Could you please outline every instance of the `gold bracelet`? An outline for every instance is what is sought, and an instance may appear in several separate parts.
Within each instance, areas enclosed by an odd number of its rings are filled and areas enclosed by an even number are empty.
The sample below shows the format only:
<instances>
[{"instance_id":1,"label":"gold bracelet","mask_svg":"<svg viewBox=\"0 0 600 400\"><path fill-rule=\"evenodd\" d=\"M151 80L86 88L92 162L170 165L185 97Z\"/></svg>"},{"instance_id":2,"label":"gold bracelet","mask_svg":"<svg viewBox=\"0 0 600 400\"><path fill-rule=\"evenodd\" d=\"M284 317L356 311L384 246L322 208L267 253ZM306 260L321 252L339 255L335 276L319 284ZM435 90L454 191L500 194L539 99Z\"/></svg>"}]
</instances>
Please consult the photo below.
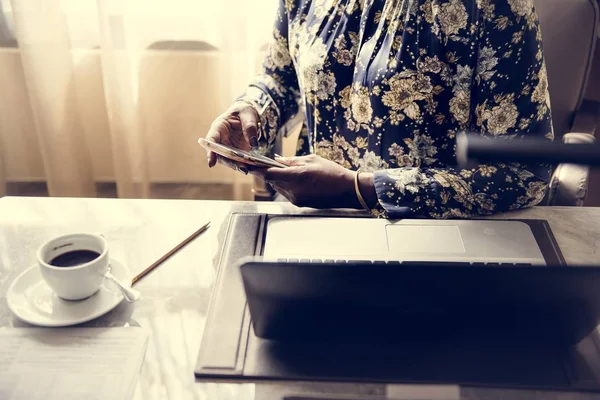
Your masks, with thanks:
<instances>
[{"instance_id":1,"label":"gold bracelet","mask_svg":"<svg viewBox=\"0 0 600 400\"><path fill-rule=\"evenodd\" d=\"M371 210L366 203L360 191L359 186L359 179L360 169L356 172L354 182L355 189L356 195L361 205L364 209L370 213L371 213Z\"/></svg>"}]
</instances>

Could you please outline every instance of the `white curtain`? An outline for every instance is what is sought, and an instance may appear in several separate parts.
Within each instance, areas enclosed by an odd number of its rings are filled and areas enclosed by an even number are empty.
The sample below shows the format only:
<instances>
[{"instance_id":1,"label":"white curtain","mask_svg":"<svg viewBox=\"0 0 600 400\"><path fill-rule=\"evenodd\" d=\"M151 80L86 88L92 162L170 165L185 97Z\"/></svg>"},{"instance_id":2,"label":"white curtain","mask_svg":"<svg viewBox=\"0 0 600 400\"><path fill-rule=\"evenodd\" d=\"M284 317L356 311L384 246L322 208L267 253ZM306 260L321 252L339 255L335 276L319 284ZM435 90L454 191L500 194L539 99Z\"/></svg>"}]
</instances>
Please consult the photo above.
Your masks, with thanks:
<instances>
[{"instance_id":1,"label":"white curtain","mask_svg":"<svg viewBox=\"0 0 600 400\"><path fill-rule=\"evenodd\" d=\"M229 182L239 188L246 178L222 167L215 170L207 170L205 153L196 143L197 138L204 135L213 119L242 91L259 66L271 31L277 0L0 0L0 171L0 196L6 192L6 182L46 181L50 196L96 196L96 182L116 182L118 197L147 197L150 183ZM238 190L235 197L244 198Z\"/></svg>"}]
</instances>

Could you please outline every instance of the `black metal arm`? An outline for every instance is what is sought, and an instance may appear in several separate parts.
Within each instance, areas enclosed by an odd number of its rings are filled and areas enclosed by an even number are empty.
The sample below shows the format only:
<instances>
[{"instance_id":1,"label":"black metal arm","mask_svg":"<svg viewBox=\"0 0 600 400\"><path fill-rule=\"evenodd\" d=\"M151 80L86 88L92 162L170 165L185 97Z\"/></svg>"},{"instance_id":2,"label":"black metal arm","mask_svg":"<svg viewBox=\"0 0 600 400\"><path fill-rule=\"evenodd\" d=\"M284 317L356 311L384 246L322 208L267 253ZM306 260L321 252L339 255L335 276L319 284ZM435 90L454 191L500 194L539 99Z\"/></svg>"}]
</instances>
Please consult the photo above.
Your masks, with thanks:
<instances>
[{"instance_id":1,"label":"black metal arm","mask_svg":"<svg viewBox=\"0 0 600 400\"><path fill-rule=\"evenodd\" d=\"M555 142L537 139L495 139L474 134L460 134L457 139L456 157L460 167L468 167L475 164L499 162L544 163L553 165L566 164L586 165L592 167L600 167L600 144L574 144Z\"/></svg>"}]
</instances>

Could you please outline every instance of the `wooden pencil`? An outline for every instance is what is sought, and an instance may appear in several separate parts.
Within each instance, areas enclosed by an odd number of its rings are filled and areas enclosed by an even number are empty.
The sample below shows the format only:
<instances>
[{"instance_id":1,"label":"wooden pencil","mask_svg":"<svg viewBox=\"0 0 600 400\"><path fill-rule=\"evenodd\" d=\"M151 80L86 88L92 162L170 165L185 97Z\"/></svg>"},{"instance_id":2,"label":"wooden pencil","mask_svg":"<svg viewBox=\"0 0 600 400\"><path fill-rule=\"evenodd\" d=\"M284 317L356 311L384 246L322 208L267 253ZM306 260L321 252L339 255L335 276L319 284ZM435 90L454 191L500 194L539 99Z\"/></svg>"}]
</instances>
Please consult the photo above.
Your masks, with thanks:
<instances>
[{"instance_id":1,"label":"wooden pencil","mask_svg":"<svg viewBox=\"0 0 600 400\"><path fill-rule=\"evenodd\" d=\"M210 221L209 221L199 229L160 258L151 265L137 275L132 279L132 286L136 284L140 280L169 258L194 239L205 231L210 227Z\"/></svg>"}]
</instances>

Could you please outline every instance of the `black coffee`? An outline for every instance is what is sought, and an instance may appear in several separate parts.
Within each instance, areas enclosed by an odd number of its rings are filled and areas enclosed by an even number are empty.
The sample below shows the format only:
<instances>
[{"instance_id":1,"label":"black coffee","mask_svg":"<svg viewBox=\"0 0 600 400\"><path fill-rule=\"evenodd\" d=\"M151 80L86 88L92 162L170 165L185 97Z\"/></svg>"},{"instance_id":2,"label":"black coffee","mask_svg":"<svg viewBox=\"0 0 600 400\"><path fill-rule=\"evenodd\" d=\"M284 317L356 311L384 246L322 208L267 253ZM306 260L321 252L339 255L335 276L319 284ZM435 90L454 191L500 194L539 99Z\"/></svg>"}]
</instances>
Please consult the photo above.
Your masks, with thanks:
<instances>
[{"instance_id":1,"label":"black coffee","mask_svg":"<svg viewBox=\"0 0 600 400\"><path fill-rule=\"evenodd\" d=\"M60 267L71 267L79 265L84 264L93 260L100 256L100 254L94 251L88 250L76 250L74 251L66 252L52 259L49 263L50 265Z\"/></svg>"}]
</instances>

